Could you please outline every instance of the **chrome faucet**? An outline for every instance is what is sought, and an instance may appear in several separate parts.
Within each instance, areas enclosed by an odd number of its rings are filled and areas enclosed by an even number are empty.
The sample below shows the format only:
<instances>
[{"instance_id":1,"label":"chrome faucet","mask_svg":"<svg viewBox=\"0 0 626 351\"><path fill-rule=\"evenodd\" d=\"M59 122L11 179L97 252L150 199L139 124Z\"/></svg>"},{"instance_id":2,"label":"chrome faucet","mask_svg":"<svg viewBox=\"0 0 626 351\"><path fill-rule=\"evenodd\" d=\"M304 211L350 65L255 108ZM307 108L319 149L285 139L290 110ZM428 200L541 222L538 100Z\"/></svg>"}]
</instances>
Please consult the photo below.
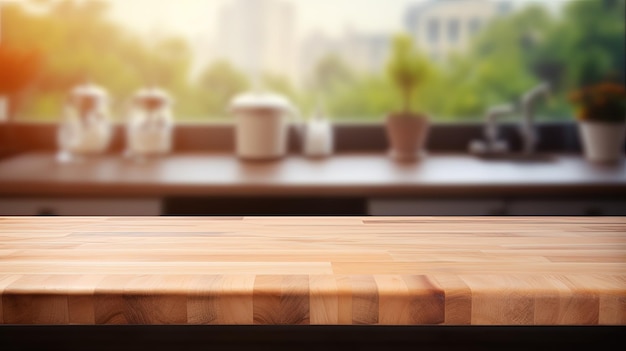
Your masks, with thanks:
<instances>
[{"instance_id":1,"label":"chrome faucet","mask_svg":"<svg viewBox=\"0 0 626 351\"><path fill-rule=\"evenodd\" d=\"M497 119L500 117L512 114L521 110L522 118L519 130L522 138L522 155L529 156L533 154L538 141L538 136L534 127L534 116L538 100L542 97L546 97L551 91L550 85L546 82L538 85L523 95L519 104L507 104L494 106L487 110L484 133L485 140L474 140L468 145L471 153L483 155L501 155L509 152L509 146L505 140L499 140L498 136Z\"/></svg>"},{"instance_id":2,"label":"chrome faucet","mask_svg":"<svg viewBox=\"0 0 626 351\"><path fill-rule=\"evenodd\" d=\"M520 131L522 138L523 145L522 148L524 154L529 155L534 153L538 140L538 136L534 126L534 119L535 111L538 100L542 97L547 97L551 90L550 86L546 81L545 83L540 84L524 94L521 100L521 107L523 120L520 126Z\"/></svg>"},{"instance_id":3,"label":"chrome faucet","mask_svg":"<svg viewBox=\"0 0 626 351\"><path fill-rule=\"evenodd\" d=\"M505 141L499 140L498 137L497 118L503 117L512 114L515 110L515 106L508 104L502 105L495 106L491 108L487 111L486 118L486 125L484 131L488 147L492 151L508 151L508 146Z\"/></svg>"},{"instance_id":4,"label":"chrome faucet","mask_svg":"<svg viewBox=\"0 0 626 351\"><path fill-rule=\"evenodd\" d=\"M508 104L504 104L491 107L487 110L485 118L484 136L485 140L473 140L470 144L470 152L478 154L496 154L508 152L509 147L506 141L499 139L497 123L497 119L512 114L515 110L515 106Z\"/></svg>"}]
</instances>

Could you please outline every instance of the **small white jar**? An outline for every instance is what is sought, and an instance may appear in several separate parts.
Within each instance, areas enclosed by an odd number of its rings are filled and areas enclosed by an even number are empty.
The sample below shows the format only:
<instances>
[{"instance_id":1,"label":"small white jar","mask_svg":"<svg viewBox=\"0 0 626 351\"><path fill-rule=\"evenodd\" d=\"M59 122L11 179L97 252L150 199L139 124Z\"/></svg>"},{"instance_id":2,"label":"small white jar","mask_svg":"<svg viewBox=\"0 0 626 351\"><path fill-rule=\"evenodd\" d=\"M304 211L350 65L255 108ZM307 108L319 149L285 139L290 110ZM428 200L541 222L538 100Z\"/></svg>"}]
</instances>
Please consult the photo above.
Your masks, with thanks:
<instances>
[{"instance_id":1,"label":"small white jar","mask_svg":"<svg viewBox=\"0 0 626 351\"><path fill-rule=\"evenodd\" d=\"M319 114L307 122L307 123L304 135L304 154L309 157L325 157L331 155L333 151L333 131L332 126L329 120Z\"/></svg>"},{"instance_id":2,"label":"small white jar","mask_svg":"<svg viewBox=\"0 0 626 351\"><path fill-rule=\"evenodd\" d=\"M126 130L126 155L132 157L139 157L163 155L171 152L173 135L172 98L164 91L154 87L139 90L133 98Z\"/></svg>"},{"instance_id":3,"label":"small white jar","mask_svg":"<svg viewBox=\"0 0 626 351\"><path fill-rule=\"evenodd\" d=\"M66 161L82 156L100 154L106 151L110 143L111 137L111 128L108 101L108 94L103 88L91 83L86 83L76 87L71 91L64 108L64 115L57 132L57 142L59 150L59 160Z\"/></svg>"}]
</instances>

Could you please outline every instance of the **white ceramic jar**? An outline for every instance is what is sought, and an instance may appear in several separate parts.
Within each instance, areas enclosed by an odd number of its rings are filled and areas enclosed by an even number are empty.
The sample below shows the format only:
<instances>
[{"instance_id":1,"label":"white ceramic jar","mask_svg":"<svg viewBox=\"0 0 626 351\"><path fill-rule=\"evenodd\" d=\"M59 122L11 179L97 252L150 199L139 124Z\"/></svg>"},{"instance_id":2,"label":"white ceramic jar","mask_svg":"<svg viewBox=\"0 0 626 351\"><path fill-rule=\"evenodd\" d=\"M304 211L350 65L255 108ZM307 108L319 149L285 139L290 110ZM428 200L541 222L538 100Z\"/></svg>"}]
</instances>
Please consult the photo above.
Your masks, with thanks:
<instances>
[{"instance_id":1,"label":"white ceramic jar","mask_svg":"<svg viewBox=\"0 0 626 351\"><path fill-rule=\"evenodd\" d=\"M171 105L172 105L172 99L165 91L155 87L140 89L135 95L132 101L129 119L127 123L126 137L127 155L133 157L139 157L159 155L165 154L170 152L172 147L173 121Z\"/></svg>"},{"instance_id":2,"label":"white ceramic jar","mask_svg":"<svg viewBox=\"0 0 626 351\"><path fill-rule=\"evenodd\" d=\"M303 150L305 155L311 157L325 157L331 155L333 151L333 129L329 120L318 114L310 120L307 123L304 135L304 143Z\"/></svg>"},{"instance_id":3,"label":"white ceramic jar","mask_svg":"<svg viewBox=\"0 0 626 351\"><path fill-rule=\"evenodd\" d=\"M108 94L103 88L91 83L86 83L76 87L71 91L64 109L64 115L58 130L57 140L59 151L59 158L62 162L79 156L99 154L104 152L108 148L111 138L111 128L108 104Z\"/></svg>"},{"instance_id":4,"label":"white ceramic jar","mask_svg":"<svg viewBox=\"0 0 626 351\"><path fill-rule=\"evenodd\" d=\"M230 111L235 117L235 142L236 154L243 159L258 160L277 159L286 155L288 146L288 128L290 119L299 117L298 112L287 98L279 94L268 92L249 92L237 96L230 102Z\"/></svg>"}]
</instances>

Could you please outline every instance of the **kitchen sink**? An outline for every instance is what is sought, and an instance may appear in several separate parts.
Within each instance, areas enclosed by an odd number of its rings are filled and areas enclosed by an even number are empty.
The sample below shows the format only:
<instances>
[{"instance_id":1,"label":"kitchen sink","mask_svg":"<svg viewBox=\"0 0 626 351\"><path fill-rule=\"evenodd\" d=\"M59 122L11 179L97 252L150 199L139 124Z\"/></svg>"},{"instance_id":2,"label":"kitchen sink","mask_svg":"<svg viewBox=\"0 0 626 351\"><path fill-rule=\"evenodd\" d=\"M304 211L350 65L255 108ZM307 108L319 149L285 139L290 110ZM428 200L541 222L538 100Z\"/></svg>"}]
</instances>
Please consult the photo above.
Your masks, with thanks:
<instances>
[{"instance_id":1,"label":"kitchen sink","mask_svg":"<svg viewBox=\"0 0 626 351\"><path fill-rule=\"evenodd\" d=\"M557 159L554 155L541 153L527 154L519 152L516 153L512 152L508 153L494 153L476 154L475 156L480 159L492 161L506 161L513 162L536 163L546 163L553 162Z\"/></svg>"}]
</instances>

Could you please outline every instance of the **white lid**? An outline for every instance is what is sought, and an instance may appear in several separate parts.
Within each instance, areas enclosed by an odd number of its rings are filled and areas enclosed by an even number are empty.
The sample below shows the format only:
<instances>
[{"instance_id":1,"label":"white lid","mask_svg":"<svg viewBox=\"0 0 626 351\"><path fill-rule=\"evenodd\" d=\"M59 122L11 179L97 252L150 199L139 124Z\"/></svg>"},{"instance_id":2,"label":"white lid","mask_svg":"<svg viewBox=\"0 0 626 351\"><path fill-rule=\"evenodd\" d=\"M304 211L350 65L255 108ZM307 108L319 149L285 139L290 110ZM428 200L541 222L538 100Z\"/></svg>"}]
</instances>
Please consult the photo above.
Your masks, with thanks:
<instances>
[{"instance_id":1,"label":"white lid","mask_svg":"<svg viewBox=\"0 0 626 351\"><path fill-rule=\"evenodd\" d=\"M160 89L156 87L151 87L147 88L143 88L137 91L134 96L135 101L140 101L155 100L163 102L163 104L168 105L172 103L172 99L170 95L164 90Z\"/></svg>"},{"instance_id":2,"label":"white lid","mask_svg":"<svg viewBox=\"0 0 626 351\"><path fill-rule=\"evenodd\" d=\"M92 98L99 102L104 102L108 98L108 94L106 90L99 86L92 83L85 83L80 85L79 85L72 89L71 94L72 98L82 99L83 98Z\"/></svg>"},{"instance_id":3,"label":"white lid","mask_svg":"<svg viewBox=\"0 0 626 351\"><path fill-rule=\"evenodd\" d=\"M288 110L292 108L291 102L284 96L276 93L268 92L248 92L237 95L230 101L230 110L237 109L264 108L284 110Z\"/></svg>"}]
</instances>

